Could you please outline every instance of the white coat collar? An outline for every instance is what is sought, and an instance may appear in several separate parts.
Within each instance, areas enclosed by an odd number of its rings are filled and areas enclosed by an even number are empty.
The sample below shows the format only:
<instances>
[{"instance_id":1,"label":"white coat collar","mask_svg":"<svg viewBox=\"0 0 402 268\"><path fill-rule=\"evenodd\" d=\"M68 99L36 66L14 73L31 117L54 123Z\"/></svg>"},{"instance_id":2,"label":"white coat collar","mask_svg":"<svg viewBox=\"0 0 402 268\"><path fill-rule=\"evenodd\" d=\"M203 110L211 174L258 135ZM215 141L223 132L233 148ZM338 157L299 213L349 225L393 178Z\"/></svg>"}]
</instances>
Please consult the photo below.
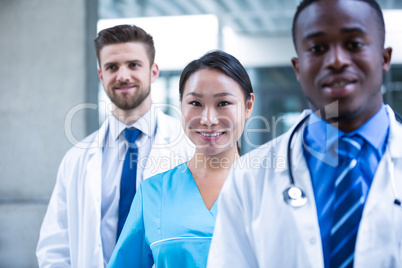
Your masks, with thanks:
<instances>
[{"instance_id":1,"label":"white coat collar","mask_svg":"<svg viewBox=\"0 0 402 268\"><path fill-rule=\"evenodd\" d=\"M397 217L400 215L400 208L393 204L395 198L395 194L401 194L402 185L401 181L402 169L402 151L400 149L402 130L402 125L396 121L395 114L387 104L386 107L390 122L389 136L386 150L377 168L364 209L362 219L359 226L355 252L355 267L379 267L379 261L383 262L384 267L395 267L384 264L384 261L391 261L393 256L398 255L393 252L395 240L401 239L395 236L400 228L400 218ZM375 254L382 250L387 253L383 256L391 256L389 260L379 258ZM394 180L397 193L393 192L392 180ZM384 246L389 244L392 245L389 249ZM389 173L394 172L394 177Z\"/></svg>"},{"instance_id":2,"label":"white coat collar","mask_svg":"<svg viewBox=\"0 0 402 268\"><path fill-rule=\"evenodd\" d=\"M366 214L371 213L372 210L376 208L380 200L385 196L393 197L394 194L391 189L391 178L389 172L390 168L397 168L397 166L393 167L391 162L396 162L398 158L402 158L402 151L399 146L402 132L402 125L396 121L395 114L391 108L388 105L386 106L390 121L390 127L388 140L385 152L378 166L375 174L373 180L369 193L365 206L363 216ZM393 179L398 179L394 177Z\"/></svg>"},{"instance_id":3,"label":"white coat collar","mask_svg":"<svg viewBox=\"0 0 402 268\"><path fill-rule=\"evenodd\" d=\"M402 152L401 148L397 146L392 146L391 148L390 144L400 144L402 129L402 124L397 121L395 117L395 113L389 105L385 105L389 116L390 124L390 130L388 140L388 144L387 146L391 155L392 158L402 158Z\"/></svg>"},{"instance_id":4,"label":"white coat collar","mask_svg":"<svg viewBox=\"0 0 402 268\"><path fill-rule=\"evenodd\" d=\"M172 130L172 126L171 124L172 120L169 116L165 114L159 109L158 109L156 103L154 106L155 108L151 110L151 117L154 117L156 122L156 128L155 139L153 144L153 148L158 149L163 149L172 147L176 146L181 143L183 143L183 139L186 139L187 144L192 145L191 140L190 142L187 136L186 136L182 127ZM171 131L165 131L170 129Z\"/></svg>"},{"instance_id":5,"label":"white coat collar","mask_svg":"<svg viewBox=\"0 0 402 268\"><path fill-rule=\"evenodd\" d=\"M95 137L89 145L88 150L88 155L91 155L102 151L103 147L105 146L106 140L106 136L108 129L109 124L109 120L107 117L105 121L100 128L96 133Z\"/></svg>"}]
</instances>

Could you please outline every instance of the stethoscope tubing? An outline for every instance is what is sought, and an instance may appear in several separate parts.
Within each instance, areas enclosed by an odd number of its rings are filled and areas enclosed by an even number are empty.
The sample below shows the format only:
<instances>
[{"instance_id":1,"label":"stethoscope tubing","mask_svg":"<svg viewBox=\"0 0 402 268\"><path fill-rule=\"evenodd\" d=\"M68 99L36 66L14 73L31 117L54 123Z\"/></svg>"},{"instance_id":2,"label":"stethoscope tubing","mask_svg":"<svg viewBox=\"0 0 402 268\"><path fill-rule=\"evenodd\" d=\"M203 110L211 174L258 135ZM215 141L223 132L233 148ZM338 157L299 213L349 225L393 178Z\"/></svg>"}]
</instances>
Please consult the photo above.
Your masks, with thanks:
<instances>
[{"instance_id":1,"label":"stethoscope tubing","mask_svg":"<svg viewBox=\"0 0 402 268\"><path fill-rule=\"evenodd\" d=\"M310 114L306 116L296 125L296 126L291 133L289 139L287 147L287 161L289 177L291 187L295 187L295 181L293 176L292 167L292 162L291 145L293 138L293 137L295 134L305 122L309 119L310 115Z\"/></svg>"},{"instance_id":2,"label":"stethoscope tubing","mask_svg":"<svg viewBox=\"0 0 402 268\"><path fill-rule=\"evenodd\" d=\"M283 192L284 201L289 205L293 207L301 207L307 202L307 198L303 190L296 186L295 181L292 170L292 159L291 146L293 138L295 134L309 118L310 114L302 119L295 127L290 134L289 139L287 146L287 162L289 178L290 187L286 188ZM396 186L394 172L394 164L391 158L388 165L388 166L391 183L392 190L395 198L394 204L402 208L402 203L397 191Z\"/></svg>"},{"instance_id":3,"label":"stethoscope tubing","mask_svg":"<svg viewBox=\"0 0 402 268\"><path fill-rule=\"evenodd\" d=\"M293 176L292 167L292 163L291 144L294 136L298 129L307 121L310 116L311 115L308 115L298 123L291 133L289 139L287 147L287 159L288 171L289 175L290 187L286 188L283 192L283 197L285 202L289 205L296 208L296 207L300 207L306 204L307 200L307 198L304 192L300 188L295 185L295 181Z\"/></svg>"}]
</instances>

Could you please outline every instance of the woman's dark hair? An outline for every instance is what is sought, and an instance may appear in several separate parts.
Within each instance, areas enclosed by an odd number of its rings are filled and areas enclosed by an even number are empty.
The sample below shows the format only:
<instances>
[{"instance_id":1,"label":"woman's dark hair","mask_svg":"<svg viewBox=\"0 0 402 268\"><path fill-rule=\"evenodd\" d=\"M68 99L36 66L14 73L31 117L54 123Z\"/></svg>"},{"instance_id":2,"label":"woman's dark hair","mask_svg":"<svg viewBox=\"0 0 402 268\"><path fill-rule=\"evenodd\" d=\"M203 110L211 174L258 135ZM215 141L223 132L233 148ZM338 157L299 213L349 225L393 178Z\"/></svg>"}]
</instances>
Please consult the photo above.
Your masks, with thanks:
<instances>
[{"instance_id":1,"label":"woman's dark hair","mask_svg":"<svg viewBox=\"0 0 402 268\"><path fill-rule=\"evenodd\" d=\"M182 100L185 85L190 76L196 72L203 69L211 69L220 71L238 83L245 95L245 99L247 100L251 98L251 94L253 91L250 79L246 71L240 62L233 56L223 51L219 50L209 52L200 58L189 63L184 69L181 75L179 85L180 100Z\"/></svg>"}]
</instances>

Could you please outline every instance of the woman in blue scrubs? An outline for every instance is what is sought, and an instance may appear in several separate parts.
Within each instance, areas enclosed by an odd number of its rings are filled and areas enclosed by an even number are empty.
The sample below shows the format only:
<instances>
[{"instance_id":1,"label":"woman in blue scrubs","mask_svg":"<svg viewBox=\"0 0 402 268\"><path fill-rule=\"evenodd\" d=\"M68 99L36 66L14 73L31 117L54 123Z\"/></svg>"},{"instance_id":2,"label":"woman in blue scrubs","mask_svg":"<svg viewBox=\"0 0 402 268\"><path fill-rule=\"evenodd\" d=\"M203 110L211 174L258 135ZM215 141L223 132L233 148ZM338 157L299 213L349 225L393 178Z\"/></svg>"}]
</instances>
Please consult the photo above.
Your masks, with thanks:
<instances>
[{"instance_id":1,"label":"woman in blue scrubs","mask_svg":"<svg viewBox=\"0 0 402 268\"><path fill-rule=\"evenodd\" d=\"M108 267L182 267L206 267L208 254L217 212L217 200L223 184L234 161L239 158L239 150L237 142L243 132L245 121L251 115L254 102L254 96L250 80L244 68L236 58L222 51L213 51L188 64L182 72L179 85L183 127L187 136L196 147L193 158L171 170L148 179L142 183L137 191L124 227L110 261Z\"/></svg>"}]
</instances>

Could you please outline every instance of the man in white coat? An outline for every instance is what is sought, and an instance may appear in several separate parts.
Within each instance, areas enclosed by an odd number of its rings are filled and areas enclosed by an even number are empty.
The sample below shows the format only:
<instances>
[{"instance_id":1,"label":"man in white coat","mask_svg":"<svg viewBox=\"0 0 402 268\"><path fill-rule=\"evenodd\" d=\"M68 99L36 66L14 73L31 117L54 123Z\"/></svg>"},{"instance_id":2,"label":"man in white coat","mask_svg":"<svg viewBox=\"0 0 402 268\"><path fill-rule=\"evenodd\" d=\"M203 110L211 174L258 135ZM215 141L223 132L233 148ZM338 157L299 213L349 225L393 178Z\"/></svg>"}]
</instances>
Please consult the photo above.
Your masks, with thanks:
<instances>
[{"instance_id":1,"label":"man in white coat","mask_svg":"<svg viewBox=\"0 0 402 268\"><path fill-rule=\"evenodd\" d=\"M208 267L287 267L291 268L326 267L402 267L402 209L401 205L402 189L402 125L399 116L388 106L383 104L381 89L383 73L389 71L392 48L384 48L385 28L381 9L374 0L303 0L296 11L293 24L293 38L298 58L292 58L292 64L304 94L311 104L312 109L303 113L298 122L290 131L244 156L235 164L222 190L218 207L218 214L208 260Z\"/></svg>"},{"instance_id":2,"label":"man in white coat","mask_svg":"<svg viewBox=\"0 0 402 268\"><path fill-rule=\"evenodd\" d=\"M143 180L158 173L168 170L190 158L193 153L193 148L186 140L179 121L157 110L156 104L152 104L150 89L151 83L156 80L159 74L158 66L154 63L155 51L152 37L139 27L128 25L121 25L100 31L94 43L99 64L99 76L106 92L113 104L112 114L99 129L69 150L63 159L59 169L56 184L42 226L36 253L40 267L105 267L116 244L119 212L120 186L124 159L129 146L124 134L126 129L133 128L139 130L139 135L135 142L135 146L138 150L137 155L134 187L138 187Z\"/></svg>"}]
</instances>

